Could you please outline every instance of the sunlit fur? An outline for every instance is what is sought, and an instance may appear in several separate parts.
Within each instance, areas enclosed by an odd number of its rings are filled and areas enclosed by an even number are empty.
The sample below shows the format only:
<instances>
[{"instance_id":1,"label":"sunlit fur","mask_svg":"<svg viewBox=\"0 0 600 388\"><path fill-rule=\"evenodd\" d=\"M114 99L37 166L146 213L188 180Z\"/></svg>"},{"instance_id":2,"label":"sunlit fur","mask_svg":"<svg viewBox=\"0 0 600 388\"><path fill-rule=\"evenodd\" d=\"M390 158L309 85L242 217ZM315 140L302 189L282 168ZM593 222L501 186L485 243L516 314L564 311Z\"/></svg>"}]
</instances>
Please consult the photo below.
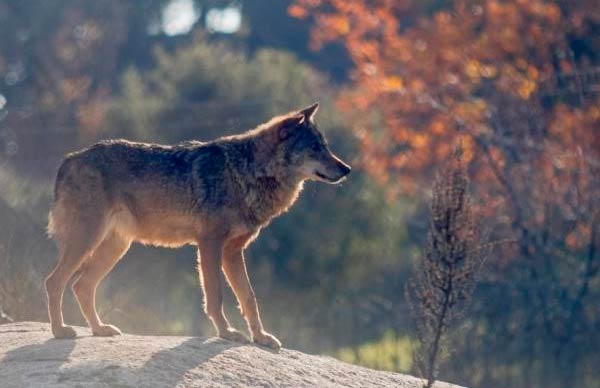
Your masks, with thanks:
<instances>
[{"instance_id":1,"label":"sunlit fur","mask_svg":"<svg viewBox=\"0 0 600 388\"><path fill-rule=\"evenodd\" d=\"M205 143L192 141L170 146L116 140L104 141L66 157L58 172L55 188L55 202L49 216L48 232L58 243L60 254L58 265L46 280L50 317L55 337L71 337L75 335L73 329L64 325L62 315L62 296L68 280L74 277L73 289L85 317L95 335L112 335L120 333L116 327L103 324L98 317L95 307L95 291L98 284L126 252L132 242L171 247L193 244L198 246L199 269L205 297L205 309L221 337L244 342L246 337L230 326L222 311L222 296L219 270L223 270L238 299L254 341L273 348L279 348L279 341L263 330L255 297L246 272L243 250L273 218L287 210L297 198L305 179L316 179L332 183L340 182L351 169L330 152L324 139L314 124L313 118L318 106L316 105L278 117L248 132Z\"/></svg>"}]
</instances>

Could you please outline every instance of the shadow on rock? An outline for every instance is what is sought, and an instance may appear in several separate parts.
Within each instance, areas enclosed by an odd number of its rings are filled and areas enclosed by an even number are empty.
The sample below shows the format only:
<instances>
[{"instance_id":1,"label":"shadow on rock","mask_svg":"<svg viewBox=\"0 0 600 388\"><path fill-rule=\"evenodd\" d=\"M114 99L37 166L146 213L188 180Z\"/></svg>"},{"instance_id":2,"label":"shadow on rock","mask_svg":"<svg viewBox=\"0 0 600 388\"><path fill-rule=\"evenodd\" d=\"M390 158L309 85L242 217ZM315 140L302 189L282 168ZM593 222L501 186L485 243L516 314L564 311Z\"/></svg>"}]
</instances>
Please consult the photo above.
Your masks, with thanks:
<instances>
[{"instance_id":1,"label":"shadow on rock","mask_svg":"<svg viewBox=\"0 0 600 388\"><path fill-rule=\"evenodd\" d=\"M218 339L213 339L199 338L193 337L172 348L161 350L151 356L136 372L139 379L138 383L140 386L173 387L179 384L188 372L203 365L214 357L222 353L231 348L242 346L242 344L234 342Z\"/></svg>"},{"instance_id":2,"label":"shadow on rock","mask_svg":"<svg viewBox=\"0 0 600 388\"><path fill-rule=\"evenodd\" d=\"M5 357L0 362L0 371L9 371L18 364L28 364L32 366L21 377L22 381L14 386L27 386L28 382L35 381L37 376L47 376L58 375L61 367L70 360L69 358L77 342L73 339L65 340L50 339L42 343L27 345L14 349L6 353ZM0 374L0 381L2 377Z\"/></svg>"}]
</instances>

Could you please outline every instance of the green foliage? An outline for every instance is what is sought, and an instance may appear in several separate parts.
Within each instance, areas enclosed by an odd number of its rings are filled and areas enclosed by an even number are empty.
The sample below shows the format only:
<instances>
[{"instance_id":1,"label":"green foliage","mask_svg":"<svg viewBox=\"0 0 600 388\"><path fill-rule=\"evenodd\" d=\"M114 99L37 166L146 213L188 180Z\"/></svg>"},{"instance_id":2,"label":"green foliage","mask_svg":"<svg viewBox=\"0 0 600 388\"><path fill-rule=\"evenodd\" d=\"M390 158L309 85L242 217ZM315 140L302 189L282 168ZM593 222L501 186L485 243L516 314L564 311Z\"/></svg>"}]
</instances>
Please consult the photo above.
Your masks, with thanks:
<instances>
[{"instance_id":1,"label":"green foliage","mask_svg":"<svg viewBox=\"0 0 600 388\"><path fill-rule=\"evenodd\" d=\"M354 348L341 348L333 355L343 361L371 368L396 372L409 372L412 368L412 357L413 349L419 345L411 337L397 335L392 331L388 329L379 340L368 342Z\"/></svg>"},{"instance_id":2,"label":"green foliage","mask_svg":"<svg viewBox=\"0 0 600 388\"><path fill-rule=\"evenodd\" d=\"M118 133L136 138L169 141L196 138L206 139L251 128L271 116L302 107L318 99L323 103L322 110L330 110L329 95L325 80L309 66L300 62L290 53L262 48L251 57L220 44L209 43L205 35L198 34L190 45L176 50L172 53L158 47L154 52L156 67L148 71L143 71L133 68L128 69L122 80L122 93L113 106L113 117ZM320 116L320 122L327 126L332 125L331 116Z\"/></svg>"},{"instance_id":3,"label":"green foliage","mask_svg":"<svg viewBox=\"0 0 600 388\"><path fill-rule=\"evenodd\" d=\"M34 180L28 179L18 176L16 172L8 166L0 166L0 200L6 201L8 205L17 210L22 211L34 220L42 220L46 218L48 207L51 201L52 192L51 188L48 184Z\"/></svg>"}]
</instances>

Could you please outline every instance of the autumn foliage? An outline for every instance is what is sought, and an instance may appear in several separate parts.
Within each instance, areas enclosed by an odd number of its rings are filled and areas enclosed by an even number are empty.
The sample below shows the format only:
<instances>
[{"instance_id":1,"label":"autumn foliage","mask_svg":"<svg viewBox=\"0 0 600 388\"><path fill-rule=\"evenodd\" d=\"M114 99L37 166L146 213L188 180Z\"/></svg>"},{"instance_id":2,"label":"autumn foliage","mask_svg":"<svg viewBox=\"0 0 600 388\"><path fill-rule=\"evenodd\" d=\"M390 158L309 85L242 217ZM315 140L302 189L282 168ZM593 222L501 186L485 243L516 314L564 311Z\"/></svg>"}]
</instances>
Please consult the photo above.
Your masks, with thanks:
<instances>
[{"instance_id":1,"label":"autumn foliage","mask_svg":"<svg viewBox=\"0 0 600 388\"><path fill-rule=\"evenodd\" d=\"M485 221L494 238L510 239L491 262L472 318L473 331L466 335L470 342L479 338L491 348L509 346L514 353L511 359L481 349L468 363L470 370L484 371L471 377L471 386L500 386L517 382L526 386L575 386L577 374L592 367L595 355L585 352L599 323L598 309L584 307L598 295L600 200L600 12L597 1L490 0L478 1L342 0L296 0L287 10L292 16L313 21L311 46L317 50L331 42L342 42L353 62L350 83L339 95L338 107L348 115L362 147L361 166L393 192L420 193L430 187L436 167L448 162L457 139L462 139L475 199L475 215ZM491 311L485 303L500 297L508 302L506 314ZM470 347L461 342L463 363ZM477 324L488 328L486 335L476 329Z\"/></svg>"},{"instance_id":2,"label":"autumn foliage","mask_svg":"<svg viewBox=\"0 0 600 388\"><path fill-rule=\"evenodd\" d=\"M583 39L600 20L600 11L593 1L561 1L555 2L535 0L489 1L455 1L431 15L432 3L406 0L371 1L357 0L299 0L289 8L290 15L301 18L310 17L314 19L311 44L316 49L331 41L342 40L353 61L352 86L339 99L339 108L355 115L355 130L362 142L364 167L384 182L395 182L405 190L415 190L415 181L439 161L446 160L451 152L457 131L465 132L466 159L470 159L478 141L486 141L493 145L497 137L505 136L495 124L499 118L508 119L507 110L514 111L510 131L511 138L527 140L529 128L518 125L523 116L518 110L545 109L551 119L550 130L540 138L531 138L535 142L553 140L568 146L583 142L600 150L600 141L589 125L562 129L573 116L597 127L600 113L597 105L565 105L556 100L540 108L540 99L555 96L559 77L589 70L593 63L589 53L580 53L580 57L574 59L571 45L574 40ZM492 146L489 152L496 162L502 164L505 157L503 150ZM401 179L389 179L392 174ZM570 81L576 88L577 80Z\"/></svg>"}]
</instances>

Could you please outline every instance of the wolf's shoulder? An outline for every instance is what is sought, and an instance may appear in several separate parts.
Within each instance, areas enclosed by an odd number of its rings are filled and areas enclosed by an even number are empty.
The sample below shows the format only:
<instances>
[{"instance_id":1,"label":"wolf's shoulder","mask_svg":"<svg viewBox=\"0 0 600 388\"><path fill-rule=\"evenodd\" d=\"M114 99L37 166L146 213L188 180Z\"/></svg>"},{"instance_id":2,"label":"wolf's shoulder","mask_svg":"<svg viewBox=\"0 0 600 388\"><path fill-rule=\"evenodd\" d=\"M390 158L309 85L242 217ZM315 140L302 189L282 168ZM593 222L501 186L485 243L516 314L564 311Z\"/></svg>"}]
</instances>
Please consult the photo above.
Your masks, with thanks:
<instances>
[{"instance_id":1,"label":"wolf's shoulder","mask_svg":"<svg viewBox=\"0 0 600 388\"><path fill-rule=\"evenodd\" d=\"M199 147L206 146L210 142L206 142L194 140L185 140L178 143L176 143L173 147L177 149L195 149Z\"/></svg>"},{"instance_id":2,"label":"wolf's shoulder","mask_svg":"<svg viewBox=\"0 0 600 388\"><path fill-rule=\"evenodd\" d=\"M197 170L201 170L205 173L213 173L215 174L222 173L225 168L227 157L227 149L217 142L209 142L207 143L199 143L192 146L185 147L183 152L186 152L188 158Z\"/></svg>"}]
</instances>

